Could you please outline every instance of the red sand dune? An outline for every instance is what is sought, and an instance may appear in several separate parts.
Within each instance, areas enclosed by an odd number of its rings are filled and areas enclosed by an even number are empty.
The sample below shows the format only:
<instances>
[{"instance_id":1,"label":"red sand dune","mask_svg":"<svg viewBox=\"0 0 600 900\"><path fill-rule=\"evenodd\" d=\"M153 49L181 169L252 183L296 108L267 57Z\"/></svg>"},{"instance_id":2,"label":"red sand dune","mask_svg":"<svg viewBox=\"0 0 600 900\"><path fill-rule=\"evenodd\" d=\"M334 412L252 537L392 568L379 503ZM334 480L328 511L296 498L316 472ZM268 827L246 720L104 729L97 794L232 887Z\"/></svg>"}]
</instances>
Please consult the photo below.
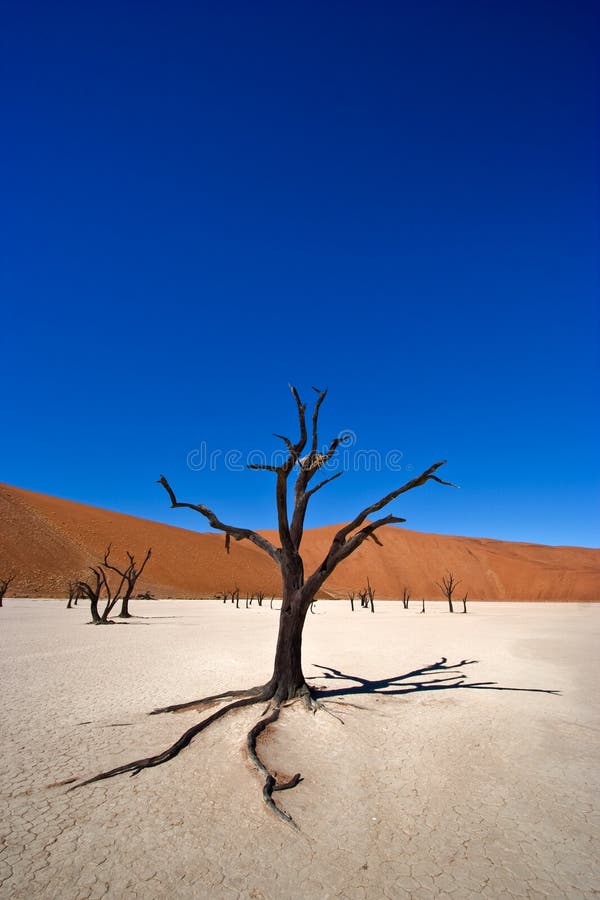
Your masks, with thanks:
<instances>
[{"instance_id":1,"label":"red sand dune","mask_svg":"<svg viewBox=\"0 0 600 900\"><path fill-rule=\"evenodd\" d=\"M279 570L263 552L248 542L232 542L230 555L226 554L223 535L194 532L0 484L0 573L15 571L18 575L9 593L15 596L65 596L67 581L84 574L88 566L98 561L107 545L111 542L115 559L124 557L126 549L141 557L149 545L154 553L139 586L161 597L203 597L239 586L242 594L262 589L268 596L280 592ZM378 598L397 599L408 586L414 598L440 599L435 583L449 569L460 581L457 597L467 590L472 600L527 600L600 601L600 550L572 547L560 547L421 533L389 526L378 531L383 547L368 541L336 570L325 586L322 596L343 597L347 591L360 589L369 577ZM337 526L308 530L302 543L307 572L320 561ZM275 533L264 532L275 541Z\"/></svg>"}]
</instances>

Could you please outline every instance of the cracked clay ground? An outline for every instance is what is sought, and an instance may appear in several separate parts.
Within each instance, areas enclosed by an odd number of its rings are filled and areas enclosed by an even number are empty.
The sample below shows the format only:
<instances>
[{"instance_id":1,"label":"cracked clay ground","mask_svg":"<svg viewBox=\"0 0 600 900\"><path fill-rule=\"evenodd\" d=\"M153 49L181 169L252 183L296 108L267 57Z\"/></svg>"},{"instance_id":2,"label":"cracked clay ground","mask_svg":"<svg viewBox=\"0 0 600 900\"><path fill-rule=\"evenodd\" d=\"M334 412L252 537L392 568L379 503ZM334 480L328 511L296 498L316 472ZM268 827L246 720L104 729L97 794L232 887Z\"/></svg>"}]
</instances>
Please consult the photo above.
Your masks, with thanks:
<instances>
[{"instance_id":1,"label":"cracked clay ground","mask_svg":"<svg viewBox=\"0 0 600 900\"><path fill-rule=\"evenodd\" d=\"M295 790L275 795L300 826L299 834L270 815L262 802L260 779L244 755L244 736L263 710L243 709L218 722L167 765L70 791L60 782L83 777L165 748L198 719L198 712L148 717L149 709L221 690L258 684L269 675L278 615L267 607L237 610L213 601L139 602L133 611L144 618L109 627L88 627L85 607L67 611L61 601L6 600L0 616L2 698L1 745L0 897L5 898L119 898L263 898L454 898L591 898L600 895L598 786L600 722L598 707L600 605L473 603L468 615L447 613L440 603L421 616L417 605L378 603L375 615L358 609L353 615L347 603L320 602L307 622L304 647L305 672L333 699L354 704L331 706L345 721L293 705L258 745L264 760L281 777L300 771L305 778Z\"/></svg>"}]
</instances>

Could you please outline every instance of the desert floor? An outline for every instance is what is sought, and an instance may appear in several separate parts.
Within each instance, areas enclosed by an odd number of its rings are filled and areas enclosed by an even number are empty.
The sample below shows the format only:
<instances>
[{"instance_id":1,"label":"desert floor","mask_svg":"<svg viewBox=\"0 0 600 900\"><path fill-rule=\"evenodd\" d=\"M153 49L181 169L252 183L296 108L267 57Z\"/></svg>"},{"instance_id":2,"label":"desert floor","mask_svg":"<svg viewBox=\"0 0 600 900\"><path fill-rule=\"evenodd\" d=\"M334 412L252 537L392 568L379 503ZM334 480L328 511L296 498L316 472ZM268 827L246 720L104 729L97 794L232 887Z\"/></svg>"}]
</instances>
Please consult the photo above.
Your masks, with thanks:
<instances>
[{"instance_id":1,"label":"desert floor","mask_svg":"<svg viewBox=\"0 0 600 900\"><path fill-rule=\"evenodd\" d=\"M344 724L322 711L313 716L298 704L287 708L259 745L265 761L282 776L301 772L305 780L294 790L274 795L299 824L298 832L275 818L262 802L260 777L245 756L245 735L263 711L259 707L233 712L201 735L173 761L132 778L123 776L68 792L65 779L86 776L165 748L198 719L198 712L147 717L151 708L264 681L270 672L278 615L267 607L235 610L216 601L136 602L137 619L105 628L86 625L90 612L83 607L67 611L63 602L7 599L0 615L2 699L0 896L27 898L348 898L595 897L600 892L598 783L600 738L598 645L600 605L473 603L468 615L450 615L441 603L420 614L418 604L378 603L375 615L342 603L320 601L306 623L304 647L305 673L323 687ZM327 666L345 675L326 679Z\"/></svg>"}]
</instances>

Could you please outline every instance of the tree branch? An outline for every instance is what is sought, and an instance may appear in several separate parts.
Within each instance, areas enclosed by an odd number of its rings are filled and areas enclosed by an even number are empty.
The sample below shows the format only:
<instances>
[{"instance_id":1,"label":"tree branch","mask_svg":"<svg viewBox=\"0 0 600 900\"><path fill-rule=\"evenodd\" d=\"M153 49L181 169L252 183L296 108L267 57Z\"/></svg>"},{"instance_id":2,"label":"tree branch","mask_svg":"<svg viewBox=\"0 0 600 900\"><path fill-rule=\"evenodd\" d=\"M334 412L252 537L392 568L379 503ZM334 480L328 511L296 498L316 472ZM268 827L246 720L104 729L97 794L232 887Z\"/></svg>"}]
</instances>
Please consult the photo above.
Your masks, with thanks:
<instances>
[{"instance_id":1,"label":"tree branch","mask_svg":"<svg viewBox=\"0 0 600 900\"><path fill-rule=\"evenodd\" d=\"M311 452L311 456L316 453L318 444L318 420L320 408L327 395L327 389L323 390L313 387L313 389L318 395L313 411L312 420L312 431Z\"/></svg>"},{"instance_id":2,"label":"tree branch","mask_svg":"<svg viewBox=\"0 0 600 900\"><path fill-rule=\"evenodd\" d=\"M371 514L378 511L386 506L401 494L420 486L424 485L427 481L432 480L448 486L458 487L450 482L444 481L433 473L447 462L444 460L434 464L418 476L388 494L375 503L365 508L348 524L338 531L333 540L333 544L339 543L343 543L348 535L361 525Z\"/></svg>"},{"instance_id":3,"label":"tree branch","mask_svg":"<svg viewBox=\"0 0 600 900\"><path fill-rule=\"evenodd\" d=\"M306 596L313 596L320 587L338 565L360 546L365 539L373 536L375 531L385 525L401 523L407 520L390 514L366 525L360 531L356 531L372 513L380 510L401 494L420 486L431 480L450 486L456 486L443 480L434 474L446 461L436 463L415 478L386 495L378 501L365 508L349 523L341 528L334 537L327 555L317 570L306 580L305 587Z\"/></svg>"},{"instance_id":4,"label":"tree branch","mask_svg":"<svg viewBox=\"0 0 600 900\"><path fill-rule=\"evenodd\" d=\"M283 468L290 472L300 455L306 444L307 438L306 418L305 414L306 410L306 406L302 402L296 388L290 384L289 387L297 406L299 425L299 436L298 441L294 444L290 450L290 455Z\"/></svg>"},{"instance_id":5,"label":"tree branch","mask_svg":"<svg viewBox=\"0 0 600 900\"><path fill-rule=\"evenodd\" d=\"M194 504L178 501L174 492L164 475L161 475L157 483L161 484L170 497L172 508L189 508L199 513L206 518L214 529L227 533L237 541L245 539L249 540L265 552L280 566L281 560L281 549L276 547L269 541L255 531L226 524L220 521L214 512L202 504Z\"/></svg>"},{"instance_id":6,"label":"tree branch","mask_svg":"<svg viewBox=\"0 0 600 900\"><path fill-rule=\"evenodd\" d=\"M343 471L341 471L322 481L310 490L306 492L306 496L309 498L313 495L324 486L343 475Z\"/></svg>"}]
</instances>

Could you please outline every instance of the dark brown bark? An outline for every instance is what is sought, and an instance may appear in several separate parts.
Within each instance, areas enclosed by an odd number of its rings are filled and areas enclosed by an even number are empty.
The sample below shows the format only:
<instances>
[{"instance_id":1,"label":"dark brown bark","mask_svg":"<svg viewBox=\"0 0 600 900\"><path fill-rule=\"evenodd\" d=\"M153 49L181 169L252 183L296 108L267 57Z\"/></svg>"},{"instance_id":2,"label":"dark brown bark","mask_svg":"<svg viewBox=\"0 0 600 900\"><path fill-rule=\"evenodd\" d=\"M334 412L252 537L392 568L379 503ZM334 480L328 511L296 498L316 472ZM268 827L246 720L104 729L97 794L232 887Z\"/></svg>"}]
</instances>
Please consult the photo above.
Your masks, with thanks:
<instances>
[{"instance_id":1,"label":"dark brown bark","mask_svg":"<svg viewBox=\"0 0 600 900\"><path fill-rule=\"evenodd\" d=\"M276 648L273 672L271 678L267 684L267 692L278 702L283 702L291 699L308 691L302 668L302 634L307 611L310 604L303 603L301 592L295 589L290 594L284 590L284 599L280 615L278 636Z\"/></svg>"}]
</instances>

